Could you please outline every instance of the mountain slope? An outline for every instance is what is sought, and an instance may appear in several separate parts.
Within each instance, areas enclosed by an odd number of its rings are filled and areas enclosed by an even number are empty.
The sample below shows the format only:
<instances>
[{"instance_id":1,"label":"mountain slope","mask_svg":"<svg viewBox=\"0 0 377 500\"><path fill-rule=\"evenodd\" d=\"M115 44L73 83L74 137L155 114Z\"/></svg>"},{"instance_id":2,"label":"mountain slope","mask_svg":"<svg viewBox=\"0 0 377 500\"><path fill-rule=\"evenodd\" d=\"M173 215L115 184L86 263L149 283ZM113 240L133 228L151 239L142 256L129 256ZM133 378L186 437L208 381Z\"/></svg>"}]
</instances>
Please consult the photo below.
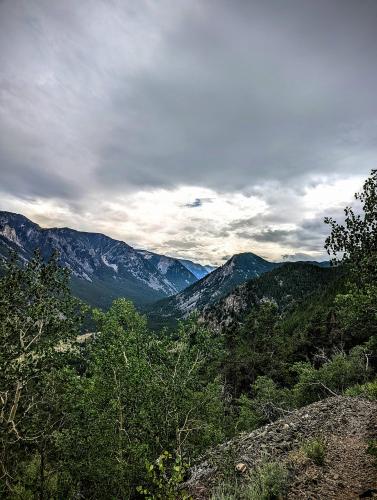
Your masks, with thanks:
<instances>
[{"instance_id":1,"label":"mountain slope","mask_svg":"<svg viewBox=\"0 0 377 500\"><path fill-rule=\"evenodd\" d=\"M36 248L40 248L43 256L47 258L53 250L58 251L61 264L72 271L72 289L75 294L92 305L108 307L115 298L123 296L134 300L136 304L145 304L176 293L197 279L178 260L155 255L150 259L122 241L115 240L102 234L76 231L68 228L60 228L44 229L21 215L8 212L0 212L0 256L6 258L10 250L15 250L21 259L29 260Z\"/></svg>"},{"instance_id":2,"label":"mountain slope","mask_svg":"<svg viewBox=\"0 0 377 500\"><path fill-rule=\"evenodd\" d=\"M269 300L275 303L281 312L292 307L321 290L325 290L329 284L333 283L338 274L335 269L305 262L286 263L275 269L243 284L233 289L230 293L215 304L206 306L201 313L201 320L210 325L213 330L219 331L229 327L233 324L240 323L255 305L261 302Z\"/></svg>"},{"instance_id":3,"label":"mountain slope","mask_svg":"<svg viewBox=\"0 0 377 500\"><path fill-rule=\"evenodd\" d=\"M192 262L192 261L184 259L179 259L180 262L193 274L194 274L197 279L200 279L204 277L216 269L216 267L208 265L204 266L200 264Z\"/></svg>"},{"instance_id":4,"label":"mountain slope","mask_svg":"<svg viewBox=\"0 0 377 500\"><path fill-rule=\"evenodd\" d=\"M286 486L284 497L291 500L302 499L343 499L370 498L374 495L366 492L377 489L377 478L375 461L372 455L367 453L368 443L377 438L377 401L370 401L359 398L336 396L312 404L291 412L288 416L249 433L245 433L209 451L206 455L205 460L191 468L185 487L195 500L203 500L211 497L214 487L228 478L234 485L234 491L240 493L243 486L247 486L254 471L263 463L278 463L290 472ZM302 453L302 444L319 437L327 443L323 466L317 464ZM242 498L236 495L229 498ZM237 473L241 466L242 472Z\"/></svg>"},{"instance_id":5,"label":"mountain slope","mask_svg":"<svg viewBox=\"0 0 377 500\"><path fill-rule=\"evenodd\" d=\"M182 290L197 281L197 277L185 266L177 259L144 250L137 250L140 255L142 256L145 261L149 261L169 282L174 285L175 289L178 291Z\"/></svg>"},{"instance_id":6,"label":"mountain slope","mask_svg":"<svg viewBox=\"0 0 377 500\"><path fill-rule=\"evenodd\" d=\"M200 310L207 306L216 302L226 295L236 286L280 266L279 264L269 262L251 253L236 254L222 266L176 295L152 305L148 308L149 312L149 316L153 322L161 318L167 318L171 317L178 318L186 317L195 310Z\"/></svg>"}]
</instances>

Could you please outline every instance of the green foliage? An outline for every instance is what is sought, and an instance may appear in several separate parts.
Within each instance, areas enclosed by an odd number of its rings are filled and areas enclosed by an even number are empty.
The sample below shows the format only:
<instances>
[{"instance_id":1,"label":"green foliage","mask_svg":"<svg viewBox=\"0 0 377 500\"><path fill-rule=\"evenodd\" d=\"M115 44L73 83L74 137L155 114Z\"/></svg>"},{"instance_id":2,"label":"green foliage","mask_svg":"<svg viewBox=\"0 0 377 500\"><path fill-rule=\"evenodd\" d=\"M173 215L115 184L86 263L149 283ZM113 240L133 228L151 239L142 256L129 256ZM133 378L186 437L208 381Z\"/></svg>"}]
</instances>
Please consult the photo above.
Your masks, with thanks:
<instances>
[{"instance_id":1,"label":"green foliage","mask_svg":"<svg viewBox=\"0 0 377 500\"><path fill-rule=\"evenodd\" d=\"M333 395L343 394L347 388L353 385L366 380L370 375L370 371L366 365L362 346L353 349L349 355L342 352L335 355L317 369L309 363L298 363L293 365L292 370L296 373L298 378L297 382L292 389L294 399L296 406L302 406L326 397Z\"/></svg>"},{"instance_id":2,"label":"green foliage","mask_svg":"<svg viewBox=\"0 0 377 500\"><path fill-rule=\"evenodd\" d=\"M251 431L266 423L271 422L287 414L292 407L293 403L291 393L288 388L279 388L273 380L265 376L257 377L256 383L252 385L251 398L244 394L239 398L239 417L236 425L236 429L242 431Z\"/></svg>"},{"instance_id":3,"label":"green foliage","mask_svg":"<svg viewBox=\"0 0 377 500\"><path fill-rule=\"evenodd\" d=\"M55 255L46 264L37 252L31 261L24 265L19 265L15 255L5 265L5 274L0 280L0 453L1 474L5 485L5 491L11 492L15 489L25 488L18 482L27 480L30 495L46 488L46 462L51 449L53 434L60 424L62 415L53 413L50 408L50 399L56 397L56 387L53 381L53 374L71 360L75 337L79 334L84 311L79 302L70 295L68 272L58 266ZM33 460L39 460L38 473L33 474L29 471L34 469Z\"/></svg>"},{"instance_id":4,"label":"green foliage","mask_svg":"<svg viewBox=\"0 0 377 500\"><path fill-rule=\"evenodd\" d=\"M376 458L376 466L377 464L377 440L370 440L368 443L367 450L366 450L368 454L369 454Z\"/></svg>"},{"instance_id":5,"label":"green foliage","mask_svg":"<svg viewBox=\"0 0 377 500\"><path fill-rule=\"evenodd\" d=\"M305 455L317 465L320 466L324 465L325 461L326 451L326 445L325 441L321 438L315 438L310 440L309 440L303 444L301 448Z\"/></svg>"},{"instance_id":6,"label":"green foliage","mask_svg":"<svg viewBox=\"0 0 377 500\"><path fill-rule=\"evenodd\" d=\"M325 242L328 253L334 256L334 263L340 263L346 267L349 275L348 291L337 298L337 309L343 327L349 335L355 336L362 341L377 333L377 289L376 285L377 279L377 170L372 170L370 177L365 181L362 192L355 194L355 198L360 206L360 212L350 207L345 207L345 224L339 224L331 218L326 218L325 222L331 226L331 233Z\"/></svg>"},{"instance_id":7,"label":"green foliage","mask_svg":"<svg viewBox=\"0 0 377 500\"><path fill-rule=\"evenodd\" d=\"M245 498L252 500L273 500L284 494L288 481L288 472L285 467L277 463L266 463L258 468L252 477L250 482L245 489Z\"/></svg>"},{"instance_id":8,"label":"green foliage","mask_svg":"<svg viewBox=\"0 0 377 500\"><path fill-rule=\"evenodd\" d=\"M331 226L331 235L326 239L325 247L330 255L334 256L336 262L341 262L347 265L353 274L356 282L361 286L367 283L371 283L375 282L377 278L375 260L377 245L377 170L372 170L371 174L364 184L361 192L355 194L355 199L359 204L361 209L359 213L351 207L344 208L345 216L344 224L339 224L331 218L326 218L325 223Z\"/></svg>"},{"instance_id":9,"label":"green foliage","mask_svg":"<svg viewBox=\"0 0 377 500\"><path fill-rule=\"evenodd\" d=\"M365 384L357 385L351 387L346 390L345 394L349 396L359 396L364 397L371 400L377 400L377 379L374 380L366 383Z\"/></svg>"},{"instance_id":10,"label":"green foliage","mask_svg":"<svg viewBox=\"0 0 377 500\"><path fill-rule=\"evenodd\" d=\"M188 494L180 488L184 478L185 473L188 467L188 464L182 462L181 457L176 457L174 461L172 455L165 450L158 458L154 464L146 463L147 474L151 484L152 488L150 489L140 486L136 488L137 492L142 495L148 500L188 500L189 498Z\"/></svg>"},{"instance_id":11,"label":"green foliage","mask_svg":"<svg viewBox=\"0 0 377 500\"><path fill-rule=\"evenodd\" d=\"M211 493L211 500L273 500L283 496L288 486L289 476L287 469L282 464L274 463L266 463L256 468L254 472L241 483L235 481L221 484L215 487Z\"/></svg>"},{"instance_id":12,"label":"green foliage","mask_svg":"<svg viewBox=\"0 0 377 500\"><path fill-rule=\"evenodd\" d=\"M265 302L254 308L246 319L244 324L240 330L228 336L227 340L229 349L229 354L228 361L225 365L225 376L227 380L232 386L232 392L236 397L247 390L256 380L258 376L267 375L274 378L284 371L284 366L282 362L285 358L285 350L286 346L280 330L280 319L277 307L273 302Z\"/></svg>"}]
</instances>

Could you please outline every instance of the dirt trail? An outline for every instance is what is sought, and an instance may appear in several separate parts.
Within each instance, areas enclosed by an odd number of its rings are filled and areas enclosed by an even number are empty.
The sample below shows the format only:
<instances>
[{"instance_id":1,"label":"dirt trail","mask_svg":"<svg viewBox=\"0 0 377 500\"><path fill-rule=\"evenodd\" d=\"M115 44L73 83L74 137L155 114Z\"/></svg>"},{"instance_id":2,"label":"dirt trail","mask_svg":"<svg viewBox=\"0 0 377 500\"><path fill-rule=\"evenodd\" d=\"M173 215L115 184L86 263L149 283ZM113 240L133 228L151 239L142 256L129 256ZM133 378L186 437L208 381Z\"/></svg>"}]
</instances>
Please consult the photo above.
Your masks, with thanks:
<instances>
[{"instance_id":1,"label":"dirt trail","mask_svg":"<svg viewBox=\"0 0 377 500\"><path fill-rule=\"evenodd\" d=\"M367 453L368 441L377 439L377 401L372 402L364 399L338 396L318 402L296 411L287 417L248 434L244 434L210 451L205 460L191 470L191 476L186 485L195 499L207 499L213 486L220 481L226 466L229 470L238 463L244 463L247 467L247 471L251 472L257 465L266 460L284 463L290 472L289 491L284 497L289 500L346 500L377 497L377 469L376 458ZM323 466L316 465L302 453L301 448L303 442L319 437L326 442L325 460Z\"/></svg>"}]
</instances>

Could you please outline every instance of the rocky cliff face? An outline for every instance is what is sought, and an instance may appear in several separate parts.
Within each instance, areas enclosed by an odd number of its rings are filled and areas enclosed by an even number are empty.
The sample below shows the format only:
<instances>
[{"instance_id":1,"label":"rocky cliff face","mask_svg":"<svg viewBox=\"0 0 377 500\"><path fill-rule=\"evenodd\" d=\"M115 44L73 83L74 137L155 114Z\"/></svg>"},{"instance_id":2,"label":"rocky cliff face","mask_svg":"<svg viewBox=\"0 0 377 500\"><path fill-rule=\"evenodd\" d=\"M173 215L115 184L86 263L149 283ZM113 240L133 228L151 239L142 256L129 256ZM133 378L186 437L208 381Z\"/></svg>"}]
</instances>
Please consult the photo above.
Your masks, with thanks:
<instances>
[{"instance_id":1,"label":"rocky cliff face","mask_svg":"<svg viewBox=\"0 0 377 500\"><path fill-rule=\"evenodd\" d=\"M295 262L293 263L286 263L259 277L236 287L227 295L215 304L209 304L201 310L200 320L208 325L215 331L221 331L233 325L240 324L255 306L265 301L275 302L281 313L293 307L333 282L337 275L336 270L313 263Z\"/></svg>"},{"instance_id":2,"label":"rocky cliff face","mask_svg":"<svg viewBox=\"0 0 377 500\"><path fill-rule=\"evenodd\" d=\"M189 479L184 486L196 500L209 498L214 487L225 476L231 476L241 484L247 482L250 475L261 463L277 462L286 468L289 474L288 488L283 497L291 500L304 499L355 499L377 490L377 469L374 457L367 453L369 441L377 438L377 402L359 398L336 396L315 403L290 413L284 418L254 431L249 434L245 433L234 439L210 451L205 459L191 469ZM314 438L321 438L325 444L324 463L318 466L302 452L303 444Z\"/></svg>"},{"instance_id":3,"label":"rocky cliff face","mask_svg":"<svg viewBox=\"0 0 377 500\"><path fill-rule=\"evenodd\" d=\"M30 259L35 249L39 248L47 259L55 249L59 254L60 263L71 271L73 278L73 289L76 294L94 305L109 305L114 298L124 296L132 299L137 303L144 303L175 294L196 281L195 276L176 259L147 252L138 251L123 241L119 241L102 234L76 231L69 228L58 228L44 229L21 215L8 212L0 212L0 256L6 258L10 250L15 250L23 260Z\"/></svg>"},{"instance_id":4,"label":"rocky cliff face","mask_svg":"<svg viewBox=\"0 0 377 500\"><path fill-rule=\"evenodd\" d=\"M162 301L153 306L152 314L161 317L186 318L194 311L202 310L206 306L213 304L225 296L236 286L280 266L279 264L269 262L258 256L251 253L236 254L222 266L216 269L206 276L181 292L170 298Z\"/></svg>"}]
</instances>

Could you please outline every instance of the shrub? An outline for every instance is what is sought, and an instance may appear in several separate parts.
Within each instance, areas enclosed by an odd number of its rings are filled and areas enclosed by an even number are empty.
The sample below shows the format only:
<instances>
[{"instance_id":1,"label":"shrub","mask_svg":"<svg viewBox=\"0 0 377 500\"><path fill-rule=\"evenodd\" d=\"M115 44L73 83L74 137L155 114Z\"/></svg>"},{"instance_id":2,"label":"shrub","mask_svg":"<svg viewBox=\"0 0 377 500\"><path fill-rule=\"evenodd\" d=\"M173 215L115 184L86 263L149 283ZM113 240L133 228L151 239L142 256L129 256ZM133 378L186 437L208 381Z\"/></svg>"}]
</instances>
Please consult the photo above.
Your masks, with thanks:
<instances>
[{"instance_id":1,"label":"shrub","mask_svg":"<svg viewBox=\"0 0 377 500\"><path fill-rule=\"evenodd\" d=\"M315 438L306 442L302 446L302 450L308 458L314 462L315 464L320 466L324 465L325 459L326 449L326 445L323 439L319 438Z\"/></svg>"},{"instance_id":2,"label":"shrub","mask_svg":"<svg viewBox=\"0 0 377 500\"><path fill-rule=\"evenodd\" d=\"M360 385L360 384L349 388L346 392L346 395L351 396L361 396L371 400L377 400L377 378L376 380Z\"/></svg>"},{"instance_id":3,"label":"shrub","mask_svg":"<svg viewBox=\"0 0 377 500\"><path fill-rule=\"evenodd\" d=\"M368 442L367 453L371 455L377 459L377 440L372 440ZM376 464L377 466L377 462L376 460Z\"/></svg>"},{"instance_id":4,"label":"shrub","mask_svg":"<svg viewBox=\"0 0 377 500\"><path fill-rule=\"evenodd\" d=\"M288 470L283 466L276 463L265 463L256 469L245 481L242 486L236 482L232 483L222 483L213 490L211 495L210 500L271 500L283 496L286 490L288 483Z\"/></svg>"},{"instance_id":5,"label":"shrub","mask_svg":"<svg viewBox=\"0 0 377 500\"><path fill-rule=\"evenodd\" d=\"M148 500L178 500L176 499L187 500L190 498L185 491L181 490L180 486L183 481L185 473L188 467L188 464L183 463L179 457L174 458L169 452L164 451L156 461L154 464L147 463L147 472L149 477L149 481L152 485L152 491L142 486L137 487L137 492Z\"/></svg>"},{"instance_id":6,"label":"shrub","mask_svg":"<svg viewBox=\"0 0 377 500\"><path fill-rule=\"evenodd\" d=\"M266 463L257 469L251 482L245 489L245 499L256 500L271 500L283 494L287 487L288 479L288 472L285 467L277 463Z\"/></svg>"}]
</instances>

